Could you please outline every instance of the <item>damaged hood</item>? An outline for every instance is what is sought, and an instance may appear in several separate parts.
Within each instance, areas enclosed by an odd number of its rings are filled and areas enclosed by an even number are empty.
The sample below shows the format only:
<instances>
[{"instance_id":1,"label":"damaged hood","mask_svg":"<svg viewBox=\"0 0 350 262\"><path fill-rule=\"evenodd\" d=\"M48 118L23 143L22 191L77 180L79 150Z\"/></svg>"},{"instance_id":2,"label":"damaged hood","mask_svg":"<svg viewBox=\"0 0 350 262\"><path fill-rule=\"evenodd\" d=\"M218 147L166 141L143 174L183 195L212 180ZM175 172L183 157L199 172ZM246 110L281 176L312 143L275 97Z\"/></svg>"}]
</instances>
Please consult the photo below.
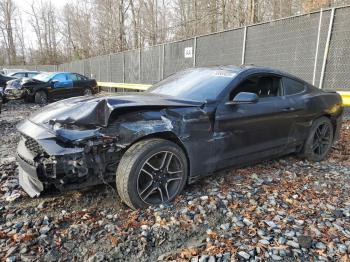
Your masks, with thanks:
<instances>
[{"instance_id":1,"label":"damaged hood","mask_svg":"<svg viewBox=\"0 0 350 262\"><path fill-rule=\"evenodd\" d=\"M63 100L44 107L38 112L31 116L29 120L34 123L41 125L50 125L57 123L64 125L72 125L80 127L106 127L108 124L109 117L114 110L124 108L133 108L138 107L142 108L159 107L194 107L202 105L202 102L181 99L157 94L145 93L141 93L136 95L125 95L102 97L79 97Z\"/></svg>"},{"instance_id":2,"label":"damaged hood","mask_svg":"<svg viewBox=\"0 0 350 262\"><path fill-rule=\"evenodd\" d=\"M21 78L20 81L21 85L33 84L40 83L44 83L44 82L33 78L23 77L25 78Z\"/></svg>"}]
</instances>

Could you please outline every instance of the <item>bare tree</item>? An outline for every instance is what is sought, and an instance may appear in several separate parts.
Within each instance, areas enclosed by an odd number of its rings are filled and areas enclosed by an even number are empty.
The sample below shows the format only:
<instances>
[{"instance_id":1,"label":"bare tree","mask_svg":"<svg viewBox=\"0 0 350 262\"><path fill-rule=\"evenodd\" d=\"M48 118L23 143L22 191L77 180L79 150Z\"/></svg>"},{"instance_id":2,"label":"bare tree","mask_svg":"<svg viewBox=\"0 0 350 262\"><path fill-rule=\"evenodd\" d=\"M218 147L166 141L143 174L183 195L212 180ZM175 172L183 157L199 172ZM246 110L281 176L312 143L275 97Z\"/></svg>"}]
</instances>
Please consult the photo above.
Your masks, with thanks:
<instances>
[{"instance_id":1,"label":"bare tree","mask_svg":"<svg viewBox=\"0 0 350 262\"><path fill-rule=\"evenodd\" d=\"M29 13L30 17L29 21L36 35L39 55L37 59L37 63L48 64L55 64L59 62L59 54L58 45L59 31L57 19L56 15L57 13L55 8L51 1L33 1L31 4L31 12Z\"/></svg>"},{"instance_id":2,"label":"bare tree","mask_svg":"<svg viewBox=\"0 0 350 262\"><path fill-rule=\"evenodd\" d=\"M22 20L21 14L14 4L13 0L0 0L0 63L6 63L11 64L28 62L56 64L60 62L123 51L132 48L140 48L170 41L189 38L194 36L243 26L316 10L345 3L350 0L78 0L68 3L59 11L52 0L32 0L30 8L28 21ZM34 43L30 43L25 37L28 32L24 31L24 25L28 22L35 37Z\"/></svg>"},{"instance_id":3,"label":"bare tree","mask_svg":"<svg viewBox=\"0 0 350 262\"><path fill-rule=\"evenodd\" d=\"M92 6L89 2L83 1L78 1L74 3L68 3L63 7L62 14L62 18L60 26L60 31L63 37L63 51L67 59L80 59L89 57L95 54L93 50L93 41L92 37L93 33L92 16Z\"/></svg>"},{"instance_id":4,"label":"bare tree","mask_svg":"<svg viewBox=\"0 0 350 262\"><path fill-rule=\"evenodd\" d=\"M16 62L16 49L13 31L14 17L16 9L15 5L13 1L14 0L1 0L0 3L0 28L3 38L7 52L7 57L9 65L10 64L15 64Z\"/></svg>"}]
</instances>

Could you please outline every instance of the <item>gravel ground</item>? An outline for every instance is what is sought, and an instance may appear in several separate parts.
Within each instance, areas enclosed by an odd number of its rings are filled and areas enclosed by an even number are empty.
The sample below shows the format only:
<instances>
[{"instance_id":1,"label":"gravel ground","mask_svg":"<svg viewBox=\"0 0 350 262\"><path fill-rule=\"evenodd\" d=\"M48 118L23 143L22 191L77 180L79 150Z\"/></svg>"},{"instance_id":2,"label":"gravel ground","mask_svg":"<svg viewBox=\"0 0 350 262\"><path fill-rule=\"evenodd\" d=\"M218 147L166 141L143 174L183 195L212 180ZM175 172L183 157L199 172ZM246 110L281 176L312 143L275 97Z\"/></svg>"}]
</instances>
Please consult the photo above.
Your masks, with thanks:
<instances>
[{"instance_id":1,"label":"gravel ground","mask_svg":"<svg viewBox=\"0 0 350 262\"><path fill-rule=\"evenodd\" d=\"M254 261L267 260L300 261L335 260L349 261L350 255L350 121L345 119L340 140L335 146L329 158L325 161L318 163L303 161L293 156L264 162L253 166L217 173L200 181L194 185L187 186L183 194L176 199L175 203L136 211L131 210L121 203L113 187L99 186L87 191L61 194L52 191L36 199L29 198L18 186L15 152L15 148L19 137L15 130L15 125L39 107L34 105L26 105L21 102L12 102L6 104L0 118L0 261L114 261L118 260L127 261L223 261L249 260Z\"/></svg>"}]
</instances>

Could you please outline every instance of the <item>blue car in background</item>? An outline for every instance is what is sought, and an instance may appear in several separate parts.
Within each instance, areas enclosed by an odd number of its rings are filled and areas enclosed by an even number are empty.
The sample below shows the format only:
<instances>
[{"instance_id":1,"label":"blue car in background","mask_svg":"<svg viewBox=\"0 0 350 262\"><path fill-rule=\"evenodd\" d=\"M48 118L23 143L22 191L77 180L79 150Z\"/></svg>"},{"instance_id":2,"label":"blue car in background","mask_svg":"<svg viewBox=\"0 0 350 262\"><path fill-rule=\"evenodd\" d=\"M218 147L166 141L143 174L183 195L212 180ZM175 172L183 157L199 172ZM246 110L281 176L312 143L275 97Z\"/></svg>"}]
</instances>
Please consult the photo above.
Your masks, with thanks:
<instances>
[{"instance_id":1,"label":"blue car in background","mask_svg":"<svg viewBox=\"0 0 350 262\"><path fill-rule=\"evenodd\" d=\"M98 92L98 87L95 79L90 79L87 77L77 73L65 72L43 72L31 78L22 78L19 84L13 87L6 88L4 92L7 98L24 98L26 102L34 102L40 104L45 104L50 101L72 97L86 95L91 95Z\"/></svg>"}]
</instances>

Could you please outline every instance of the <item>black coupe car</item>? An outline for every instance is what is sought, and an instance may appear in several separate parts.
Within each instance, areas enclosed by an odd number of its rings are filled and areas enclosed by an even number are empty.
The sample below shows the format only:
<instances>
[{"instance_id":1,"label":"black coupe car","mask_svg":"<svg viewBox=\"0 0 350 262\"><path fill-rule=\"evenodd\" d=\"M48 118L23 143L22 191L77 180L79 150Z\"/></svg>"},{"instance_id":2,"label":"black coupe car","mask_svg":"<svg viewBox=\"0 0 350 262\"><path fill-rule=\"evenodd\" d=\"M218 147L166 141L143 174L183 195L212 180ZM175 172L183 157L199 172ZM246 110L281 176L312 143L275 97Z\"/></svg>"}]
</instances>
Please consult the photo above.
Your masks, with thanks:
<instances>
[{"instance_id":1,"label":"black coupe car","mask_svg":"<svg viewBox=\"0 0 350 262\"><path fill-rule=\"evenodd\" d=\"M61 190L75 189L116 180L117 189L123 201L132 208L140 208L173 200L181 191L185 185L217 170L293 153L313 161L320 161L326 157L339 133L343 110L341 98L337 93L325 92L292 75L272 69L260 67L242 67L226 66L218 67L189 69L175 74L160 82L144 93L93 98L89 97L72 98L49 105L19 125L18 129L22 135L18 147L19 177L21 186L31 197L38 196L46 187L53 186Z\"/></svg>"},{"instance_id":2,"label":"black coupe car","mask_svg":"<svg viewBox=\"0 0 350 262\"><path fill-rule=\"evenodd\" d=\"M34 102L40 104L45 104L49 101L72 97L76 96L89 95L97 93L98 89L96 80L88 78L77 73L63 72L46 72L35 75L31 78L24 78L8 82L8 84L4 92L7 98L24 98L28 102Z\"/></svg>"}]
</instances>

